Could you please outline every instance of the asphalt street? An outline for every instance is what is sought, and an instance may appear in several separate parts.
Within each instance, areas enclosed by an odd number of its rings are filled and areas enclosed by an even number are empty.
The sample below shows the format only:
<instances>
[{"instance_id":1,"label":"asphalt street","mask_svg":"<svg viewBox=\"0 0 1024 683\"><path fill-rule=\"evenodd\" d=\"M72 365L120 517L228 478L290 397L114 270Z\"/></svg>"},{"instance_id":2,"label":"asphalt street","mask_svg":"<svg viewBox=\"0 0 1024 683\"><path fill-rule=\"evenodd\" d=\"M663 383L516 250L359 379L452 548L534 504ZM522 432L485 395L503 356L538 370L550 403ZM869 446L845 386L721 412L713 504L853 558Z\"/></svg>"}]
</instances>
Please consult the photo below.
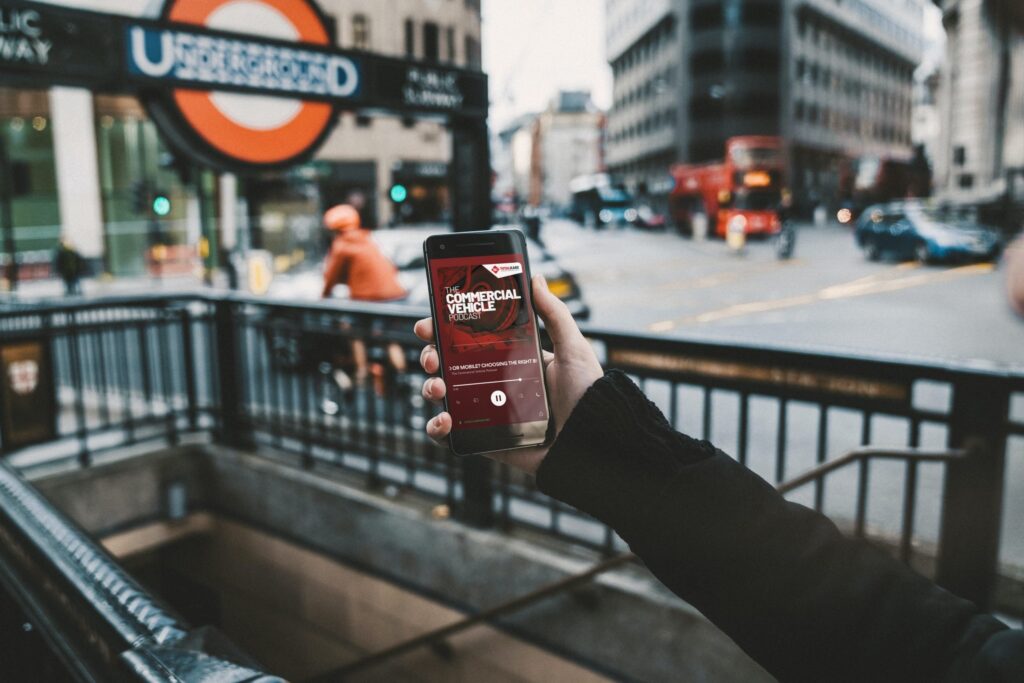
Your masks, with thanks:
<instances>
[{"instance_id":1,"label":"asphalt street","mask_svg":"<svg viewBox=\"0 0 1024 683\"><path fill-rule=\"evenodd\" d=\"M720 240L694 242L671 232L648 232L631 229L592 231L570 222L553 220L546 223L542 237L552 254L575 275L591 308L591 326L679 338L728 341L833 352L1024 367L1024 321L1014 316L1006 302L1004 277L997 264L927 265L865 260L847 228L800 226L794 259L777 260L771 241L750 242L742 255L734 253ZM1024 539L1019 531L1024 525L1024 439L1013 439L1009 449L1002 550L1003 560L1024 568ZM868 525L894 534L899 528L904 468L896 463L877 463L872 469L868 508ZM787 445L790 456L788 477L812 466L817 434L817 410L790 405ZM751 468L770 479L772 475L777 404L768 400L751 403ZM919 542L933 542L938 532L942 479L940 466L923 467L918 490L920 505L915 519ZM735 448L737 404L730 396L714 394L710 439L727 451ZM859 445L861 420L839 414L829 415L828 458L834 458ZM826 511L849 520L857 488L853 471L831 477L826 488ZM888 418L873 419L872 445L907 446L907 424ZM697 393L681 396L678 423L684 431L698 432L704 410ZM939 387L915 386L915 404L948 405L948 396ZM944 448L946 431L933 425L922 430L922 448ZM1024 419L1024 396L1014 397L1013 416ZM793 497L803 503L812 500L808 489ZM665 396L654 398L664 408Z\"/></svg>"},{"instance_id":2,"label":"asphalt street","mask_svg":"<svg viewBox=\"0 0 1024 683\"><path fill-rule=\"evenodd\" d=\"M576 276L592 309L592 325L683 338L717 339L787 347L798 346L852 353L912 356L962 361L980 360L1024 367L1024 321L1013 316L1006 301L1004 277L997 265L987 263L946 266L867 261L856 247L848 228L800 226L794 259L777 260L771 241L750 242L742 255L733 254L721 239L696 243L671 232L654 233L636 230L586 230L571 222L553 220L546 223L542 235L550 251Z\"/></svg>"},{"instance_id":3,"label":"asphalt street","mask_svg":"<svg viewBox=\"0 0 1024 683\"><path fill-rule=\"evenodd\" d=\"M1003 274L996 265L923 266L915 263L867 262L846 229L800 227L794 259L778 261L771 241L751 242L743 254L733 254L721 240L693 242L671 232L655 233L633 230L586 230L568 221L547 221L541 234L550 252L577 277L592 311L591 326L679 338L737 341L757 345L812 348L836 353L899 356L1024 367L1024 322L1013 316L1005 300ZM1001 558L1024 570L1024 446L1024 438L1010 442ZM868 503L868 527L894 534L899 529L904 469L898 463L877 463L872 467ZM773 479L778 407L776 401L754 397L750 405L750 467L769 480ZM818 410L794 402L788 406L787 478L813 466L818 426ZM941 466L926 465L921 468L918 487L917 540L927 545L937 537L942 483ZM730 392L713 392L710 439L729 453L736 451L738 404ZM829 414L827 458L837 457L860 445L861 417L834 409ZM856 492L854 471L831 476L826 487L825 510L838 519L851 519ZM691 434L699 434L704 417L701 393L683 388L678 397L677 425ZM872 420L872 446L906 446L906 423L878 416ZM921 447L942 449L946 441L945 431L933 425L923 428ZM86 282L88 294L117 293L140 284ZM915 402L941 403L945 398L940 387L915 387ZM145 288L175 291L198 287L193 281L147 283ZM269 378L273 370L259 353L246 376ZM322 404L321 383L313 382L307 404L314 407ZM58 283L38 283L36 295L56 294ZM649 387L652 399L666 408L667 391ZM1024 420L1024 396L1015 398L1014 416ZM811 488L791 496L800 502L811 503ZM250 397L251 409L260 414L266 408L261 399ZM419 430L417 425L403 425L402 430ZM162 352L154 345L151 356Z\"/></svg>"}]
</instances>

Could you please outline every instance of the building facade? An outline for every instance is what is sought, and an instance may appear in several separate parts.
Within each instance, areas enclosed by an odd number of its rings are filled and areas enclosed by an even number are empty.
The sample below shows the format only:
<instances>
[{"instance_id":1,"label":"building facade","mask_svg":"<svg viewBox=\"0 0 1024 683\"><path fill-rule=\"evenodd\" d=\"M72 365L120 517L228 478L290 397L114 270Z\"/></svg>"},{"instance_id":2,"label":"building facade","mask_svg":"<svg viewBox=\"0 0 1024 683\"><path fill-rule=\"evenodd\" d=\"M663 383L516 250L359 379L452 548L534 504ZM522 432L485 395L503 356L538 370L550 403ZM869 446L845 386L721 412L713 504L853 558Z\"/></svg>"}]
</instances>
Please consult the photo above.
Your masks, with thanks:
<instances>
[{"instance_id":1,"label":"building facade","mask_svg":"<svg viewBox=\"0 0 1024 683\"><path fill-rule=\"evenodd\" d=\"M943 13L943 22L947 35L945 68L941 74L939 105L942 132L936 157L936 191L941 198L964 204L983 204L1007 199L1024 206L1024 6L1013 0L935 0Z\"/></svg>"},{"instance_id":2,"label":"building facade","mask_svg":"<svg viewBox=\"0 0 1024 683\"><path fill-rule=\"evenodd\" d=\"M690 119L686 111L692 81L685 68L687 15L682 0L606 0L606 55L613 72L613 103L608 114L606 160L609 173L638 195L665 195L672 188L668 170L672 164L688 159L686 149Z\"/></svg>"},{"instance_id":3,"label":"building facade","mask_svg":"<svg viewBox=\"0 0 1024 683\"><path fill-rule=\"evenodd\" d=\"M319 216L326 207L345 200L358 204L370 226L442 221L449 217L448 174L452 138L443 123L358 112L344 112L313 160L284 171L241 177L183 168L174 158L140 104L132 97L96 94L80 89L59 87L46 90L0 88L0 149L9 159L13 180L11 203L15 246L22 264L20 277L32 277L32 262L48 263L58 239L64 234L93 263L91 271L119 276L144 275L149 267L147 252L156 240L167 246L168 268L189 271L197 265L202 211L217 223L224 246L249 246L271 250L279 270L323 256ZM369 0L318 0L340 47L473 68L481 66L479 0L396 0L386 3ZM129 15L157 12L159 4L127 0L61 0L55 4ZM170 199L169 212L155 219L139 203L137 186L142 181ZM390 190L400 183L404 196Z\"/></svg>"},{"instance_id":4,"label":"building facade","mask_svg":"<svg viewBox=\"0 0 1024 683\"><path fill-rule=\"evenodd\" d=\"M535 152L532 156L533 171L530 176L534 186L530 191L531 204L546 206L558 210L567 208L571 200L570 181L579 176L590 175L604 170L603 152L605 115L593 104L589 91L562 91L553 98L548 108L534 119L534 140Z\"/></svg>"},{"instance_id":5,"label":"building facade","mask_svg":"<svg viewBox=\"0 0 1024 683\"><path fill-rule=\"evenodd\" d=\"M613 107L609 114L608 168L636 192L665 191L668 167L675 162L694 163L721 159L727 138L736 135L781 135L787 140L790 183L797 195L814 203L827 203L836 196L843 162L863 156L910 158L913 72L921 56L923 0L622 0L607 0L607 56L613 70Z\"/></svg>"}]
</instances>

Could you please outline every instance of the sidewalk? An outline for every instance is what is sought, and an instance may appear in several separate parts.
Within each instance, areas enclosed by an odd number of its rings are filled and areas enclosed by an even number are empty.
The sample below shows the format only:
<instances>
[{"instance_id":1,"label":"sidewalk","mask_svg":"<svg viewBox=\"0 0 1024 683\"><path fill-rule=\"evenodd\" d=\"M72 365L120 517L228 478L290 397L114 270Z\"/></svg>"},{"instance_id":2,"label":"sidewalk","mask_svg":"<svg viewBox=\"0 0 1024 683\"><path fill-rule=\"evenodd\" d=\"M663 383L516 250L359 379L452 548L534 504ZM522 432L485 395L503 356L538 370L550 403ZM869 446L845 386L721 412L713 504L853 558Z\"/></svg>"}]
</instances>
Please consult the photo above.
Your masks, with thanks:
<instances>
[{"instance_id":1,"label":"sidewalk","mask_svg":"<svg viewBox=\"0 0 1024 683\"><path fill-rule=\"evenodd\" d=\"M177 275L158 278L147 276L108 278L85 278L81 283L84 298L148 292L183 293L226 289L226 278L218 273L212 286L205 286L200 279L193 275ZM19 282L15 292L0 292L0 302L20 301L29 302L60 298L69 298L65 295L63 282L56 278Z\"/></svg>"}]
</instances>

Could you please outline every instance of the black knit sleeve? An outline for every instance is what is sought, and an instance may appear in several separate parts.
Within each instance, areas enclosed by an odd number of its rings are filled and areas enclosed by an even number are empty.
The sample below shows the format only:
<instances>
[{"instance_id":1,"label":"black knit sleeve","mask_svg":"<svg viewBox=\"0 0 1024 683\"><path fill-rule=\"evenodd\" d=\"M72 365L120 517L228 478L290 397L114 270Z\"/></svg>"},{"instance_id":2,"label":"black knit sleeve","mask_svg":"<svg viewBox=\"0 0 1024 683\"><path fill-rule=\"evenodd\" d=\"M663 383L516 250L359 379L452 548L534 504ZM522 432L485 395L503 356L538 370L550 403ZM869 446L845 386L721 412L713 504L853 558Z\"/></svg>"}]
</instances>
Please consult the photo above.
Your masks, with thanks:
<instances>
[{"instance_id":1,"label":"black knit sleeve","mask_svg":"<svg viewBox=\"0 0 1024 683\"><path fill-rule=\"evenodd\" d=\"M773 487L706 442L694 440L673 430L661 413L624 374L613 371L594 384L582 398L537 472L539 489L611 525L662 582L704 614L781 681L861 681L1024 680L1024 672L1005 656L1021 638L1005 637L1006 627L971 604L948 593L868 543L845 538L826 517L785 500Z\"/></svg>"}]
</instances>

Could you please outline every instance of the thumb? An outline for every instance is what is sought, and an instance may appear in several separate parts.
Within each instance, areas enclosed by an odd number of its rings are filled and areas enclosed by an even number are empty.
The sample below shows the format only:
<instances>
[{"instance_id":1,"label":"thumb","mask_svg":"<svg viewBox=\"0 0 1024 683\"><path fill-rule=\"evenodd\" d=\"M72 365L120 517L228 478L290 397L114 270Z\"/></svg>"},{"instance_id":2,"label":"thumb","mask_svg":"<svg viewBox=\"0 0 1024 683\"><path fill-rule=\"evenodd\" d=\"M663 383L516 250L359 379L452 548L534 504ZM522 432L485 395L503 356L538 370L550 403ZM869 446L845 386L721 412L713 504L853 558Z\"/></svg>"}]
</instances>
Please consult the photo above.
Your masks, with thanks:
<instances>
[{"instance_id":1,"label":"thumb","mask_svg":"<svg viewBox=\"0 0 1024 683\"><path fill-rule=\"evenodd\" d=\"M560 347L564 348L583 341L583 337L575 321L565 304L557 297L551 293L543 276L539 275L533 277L532 284L533 299L536 310L542 320L554 346L557 355Z\"/></svg>"}]
</instances>

